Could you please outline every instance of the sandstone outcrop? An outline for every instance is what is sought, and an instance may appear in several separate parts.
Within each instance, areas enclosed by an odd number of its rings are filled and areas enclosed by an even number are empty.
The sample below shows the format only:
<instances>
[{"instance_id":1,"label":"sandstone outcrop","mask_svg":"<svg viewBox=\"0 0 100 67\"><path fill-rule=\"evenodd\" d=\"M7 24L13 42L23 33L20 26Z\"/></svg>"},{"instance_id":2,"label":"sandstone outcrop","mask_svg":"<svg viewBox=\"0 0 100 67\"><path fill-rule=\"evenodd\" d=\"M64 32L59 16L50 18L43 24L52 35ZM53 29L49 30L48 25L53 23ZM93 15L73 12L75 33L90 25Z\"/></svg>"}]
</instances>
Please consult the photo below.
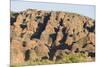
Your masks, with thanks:
<instances>
[{"instance_id":1,"label":"sandstone outcrop","mask_svg":"<svg viewBox=\"0 0 100 67\"><path fill-rule=\"evenodd\" d=\"M67 54L75 53L86 52L89 54L90 52L94 52L92 53L95 54L95 20L91 18L74 13L63 12L59 11L47 11L31 9L30 9L17 13L11 12L10 32L11 52L11 64L22 64L26 62L31 60L34 61L39 60L44 60L43 57L47 57L45 58L49 60L52 58L54 61L57 60L57 56L59 56L62 58L64 57L60 56L64 53Z\"/></svg>"}]
</instances>

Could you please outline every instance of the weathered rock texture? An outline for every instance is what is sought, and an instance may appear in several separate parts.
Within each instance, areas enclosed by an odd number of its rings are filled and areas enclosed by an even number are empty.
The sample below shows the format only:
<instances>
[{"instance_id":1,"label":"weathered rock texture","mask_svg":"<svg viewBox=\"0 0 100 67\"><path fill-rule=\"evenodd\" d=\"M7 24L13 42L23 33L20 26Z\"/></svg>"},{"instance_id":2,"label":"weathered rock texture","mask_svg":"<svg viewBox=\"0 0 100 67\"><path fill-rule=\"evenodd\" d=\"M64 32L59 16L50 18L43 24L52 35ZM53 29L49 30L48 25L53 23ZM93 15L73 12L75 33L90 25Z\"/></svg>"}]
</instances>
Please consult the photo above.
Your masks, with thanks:
<instances>
[{"instance_id":1,"label":"weathered rock texture","mask_svg":"<svg viewBox=\"0 0 100 67\"><path fill-rule=\"evenodd\" d=\"M86 51L89 55L90 51L93 54L95 54L95 20L92 19L88 17L79 15L79 14L63 12L57 11L59 12L49 11L45 11L32 9L28 9L28 10L17 13L15 13L11 12L11 20L10 24L11 38L10 36L11 44L11 64L22 64L26 62L31 60L33 61L40 60L38 61L45 59L43 58L54 61L57 60L57 56L60 55L60 57L63 53L67 54L72 53L79 53L81 52L86 53ZM94 56L95 58L95 55Z\"/></svg>"}]
</instances>

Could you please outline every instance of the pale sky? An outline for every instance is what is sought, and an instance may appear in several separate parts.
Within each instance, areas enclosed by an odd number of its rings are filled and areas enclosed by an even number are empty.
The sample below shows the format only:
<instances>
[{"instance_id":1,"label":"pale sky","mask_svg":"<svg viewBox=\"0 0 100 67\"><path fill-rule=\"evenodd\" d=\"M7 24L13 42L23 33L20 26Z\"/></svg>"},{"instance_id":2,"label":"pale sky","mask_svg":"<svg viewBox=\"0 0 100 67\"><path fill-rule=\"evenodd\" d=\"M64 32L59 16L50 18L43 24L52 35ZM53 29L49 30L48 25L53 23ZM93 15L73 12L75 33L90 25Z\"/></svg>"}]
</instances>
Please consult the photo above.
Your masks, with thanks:
<instances>
[{"instance_id":1,"label":"pale sky","mask_svg":"<svg viewBox=\"0 0 100 67\"><path fill-rule=\"evenodd\" d=\"M11 11L13 11L17 12L25 10L30 8L31 9L36 9L43 10L52 11L50 10L55 11L61 11L70 12L77 13L82 15L87 16L91 18L95 19L95 9L96 9L95 5L82 5L68 4L64 4L60 3L62 4L56 3L48 3L40 2L36 2L32 1L34 2L30 1L16 0L12 0L11 3Z\"/></svg>"}]
</instances>

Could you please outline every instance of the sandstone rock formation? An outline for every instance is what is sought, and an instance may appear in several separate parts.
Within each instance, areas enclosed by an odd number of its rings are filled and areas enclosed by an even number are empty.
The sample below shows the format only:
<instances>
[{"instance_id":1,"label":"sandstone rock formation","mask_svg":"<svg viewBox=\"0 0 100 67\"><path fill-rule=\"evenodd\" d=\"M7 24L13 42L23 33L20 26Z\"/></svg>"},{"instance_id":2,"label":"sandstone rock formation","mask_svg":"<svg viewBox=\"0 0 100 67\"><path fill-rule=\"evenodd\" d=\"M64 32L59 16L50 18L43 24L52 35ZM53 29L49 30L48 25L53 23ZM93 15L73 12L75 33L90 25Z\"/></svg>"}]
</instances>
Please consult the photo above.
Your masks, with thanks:
<instances>
[{"instance_id":1,"label":"sandstone rock formation","mask_svg":"<svg viewBox=\"0 0 100 67\"><path fill-rule=\"evenodd\" d=\"M95 20L85 16L80 15L75 13L71 13L58 11L46 11L33 9L29 9L18 13L11 12L10 33L11 47L11 64L22 64L26 62L31 60L34 61L39 60L44 60L43 57L47 57L46 59L54 61L57 60L57 56L62 56L62 54L65 53L69 54L74 53L86 52L89 54L91 51L91 54L95 54ZM62 58L64 57L60 57Z\"/></svg>"}]
</instances>

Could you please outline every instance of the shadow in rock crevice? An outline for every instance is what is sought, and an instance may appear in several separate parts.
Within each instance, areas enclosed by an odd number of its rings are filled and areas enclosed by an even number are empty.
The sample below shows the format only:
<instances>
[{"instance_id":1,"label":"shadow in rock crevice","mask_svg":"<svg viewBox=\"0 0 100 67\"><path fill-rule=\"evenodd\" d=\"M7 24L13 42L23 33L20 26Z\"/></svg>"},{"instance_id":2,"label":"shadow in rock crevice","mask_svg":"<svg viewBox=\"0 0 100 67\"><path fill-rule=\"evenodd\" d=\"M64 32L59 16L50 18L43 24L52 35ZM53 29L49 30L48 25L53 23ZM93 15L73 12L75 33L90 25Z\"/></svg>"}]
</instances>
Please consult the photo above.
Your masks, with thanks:
<instances>
[{"instance_id":1,"label":"shadow in rock crevice","mask_svg":"<svg viewBox=\"0 0 100 67\"><path fill-rule=\"evenodd\" d=\"M38 28L36 32L32 35L30 39L31 39L35 38L40 39L41 33L44 31L49 19L50 15L49 14L46 16L44 16L43 23L38 23Z\"/></svg>"}]
</instances>

